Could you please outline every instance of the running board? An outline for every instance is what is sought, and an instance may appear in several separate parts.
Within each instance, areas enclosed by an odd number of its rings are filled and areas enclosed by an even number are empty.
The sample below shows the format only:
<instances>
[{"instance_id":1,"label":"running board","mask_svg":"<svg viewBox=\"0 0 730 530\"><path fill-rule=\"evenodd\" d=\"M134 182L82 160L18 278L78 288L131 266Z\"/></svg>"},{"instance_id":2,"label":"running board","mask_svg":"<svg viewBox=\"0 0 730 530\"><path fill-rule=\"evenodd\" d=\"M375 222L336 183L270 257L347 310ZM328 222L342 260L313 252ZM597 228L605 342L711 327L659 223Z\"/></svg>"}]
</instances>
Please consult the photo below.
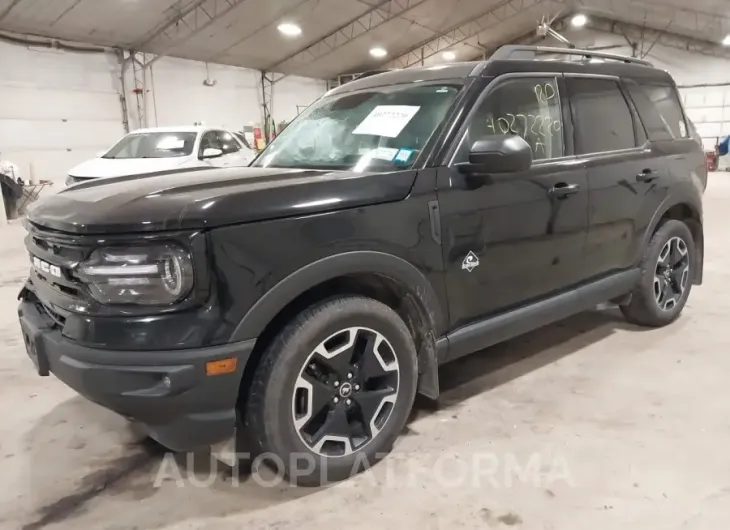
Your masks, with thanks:
<instances>
[{"instance_id":1,"label":"running board","mask_svg":"<svg viewBox=\"0 0 730 530\"><path fill-rule=\"evenodd\" d=\"M591 309L602 303L629 293L640 279L641 273L640 269L634 269L629 271L621 272L579 287L575 289L487 319L460 328L447 335L448 347L441 348L439 352L439 363L445 363L541 327L564 319L577 313Z\"/></svg>"}]
</instances>

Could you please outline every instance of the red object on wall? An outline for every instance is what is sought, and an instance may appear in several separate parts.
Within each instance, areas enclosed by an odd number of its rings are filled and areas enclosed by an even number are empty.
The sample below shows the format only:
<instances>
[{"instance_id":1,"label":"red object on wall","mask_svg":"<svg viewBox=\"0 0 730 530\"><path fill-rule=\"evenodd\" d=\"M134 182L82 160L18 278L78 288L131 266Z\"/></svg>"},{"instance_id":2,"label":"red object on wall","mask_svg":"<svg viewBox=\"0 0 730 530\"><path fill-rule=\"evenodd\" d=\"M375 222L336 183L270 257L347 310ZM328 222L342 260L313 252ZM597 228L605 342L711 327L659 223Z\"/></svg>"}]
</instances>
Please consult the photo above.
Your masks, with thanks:
<instances>
[{"instance_id":1,"label":"red object on wall","mask_svg":"<svg viewBox=\"0 0 730 530\"><path fill-rule=\"evenodd\" d=\"M718 158L717 153L711 151L705 152L706 158L707 171L716 171L718 167Z\"/></svg>"},{"instance_id":2,"label":"red object on wall","mask_svg":"<svg viewBox=\"0 0 730 530\"><path fill-rule=\"evenodd\" d=\"M263 130L259 124L255 124L253 128L254 143L254 147L257 151L261 151L265 146L265 142L263 136Z\"/></svg>"}]
</instances>

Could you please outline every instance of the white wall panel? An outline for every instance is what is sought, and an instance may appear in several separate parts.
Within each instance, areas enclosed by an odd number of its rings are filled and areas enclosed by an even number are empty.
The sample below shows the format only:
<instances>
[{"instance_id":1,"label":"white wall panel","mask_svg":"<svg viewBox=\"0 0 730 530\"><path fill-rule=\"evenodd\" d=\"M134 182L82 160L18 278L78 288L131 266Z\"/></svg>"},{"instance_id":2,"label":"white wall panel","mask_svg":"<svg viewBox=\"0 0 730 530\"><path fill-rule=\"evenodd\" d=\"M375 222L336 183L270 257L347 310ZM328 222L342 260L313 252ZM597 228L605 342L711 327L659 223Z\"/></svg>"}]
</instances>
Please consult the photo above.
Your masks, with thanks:
<instances>
[{"instance_id":1,"label":"white wall panel","mask_svg":"<svg viewBox=\"0 0 730 530\"><path fill-rule=\"evenodd\" d=\"M152 66L152 71L147 78L147 86L152 88L147 97L147 126L162 126L188 124L197 122L240 130L246 125L262 122L260 75L258 71L222 65L209 64L207 71L203 62L163 57ZM297 108L306 107L326 91L325 81L292 76L283 78L274 85L273 115L276 122L292 120L297 114ZM137 125L135 100L132 96L128 101L133 124ZM215 86L207 86L202 83L207 79L214 81ZM133 86L131 76L128 76L128 86Z\"/></svg>"},{"instance_id":2,"label":"white wall panel","mask_svg":"<svg viewBox=\"0 0 730 530\"><path fill-rule=\"evenodd\" d=\"M290 77L285 77L276 84L274 90L274 108L273 113L276 122L292 120L298 113L297 109L302 110L324 94L326 90L326 83L319 80L297 77L294 76Z\"/></svg>"},{"instance_id":3,"label":"white wall panel","mask_svg":"<svg viewBox=\"0 0 730 530\"><path fill-rule=\"evenodd\" d=\"M121 110L116 84L117 59L112 54L74 54L41 48L32 48L0 43L0 154L18 165L26 178L54 180L56 190L62 186L67 170L117 140L123 131Z\"/></svg>"},{"instance_id":4,"label":"white wall panel","mask_svg":"<svg viewBox=\"0 0 730 530\"><path fill-rule=\"evenodd\" d=\"M151 74L147 78L147 83L151 90L147 99L147 126L170 126L202 122L207 125L220 126L239 130L250 122L261 121L261 108L258 97L256 71L220 65L209 65L209 79L216 82L214 86L206 86L202 83L206 78L205 64L200 62L173 58L162 58L153 65ZM134 98L130 98L130 111L136 112Z\"/></svg>"},{"instance_id":5,"label":"white wall panel","mask_svg":"<svg viewBox=\"0 0 730 530\"><path fill-rule=\"evenodd\" d=\"M119 95L120 66L114 54L71 53L62 51L13 45L0 42L0 154L18 165L26 178L54 180L56 191L62 188L67 172L71 167L109 148L123 133L122 110ZM162 57L147 73L147 126L172 126L200 122L239 130L262 121L260 73L254 70L211 64L207 72L204 62ZM287 76L275 85L273 110L275 122L294 119L298 109L309 105L326 91L325 81ZM125 80L130 127L134 129L138 124L132 71L129 67ZM207 77L216 82L211 88L202 83Z\"/></svg>"}]
</instances>

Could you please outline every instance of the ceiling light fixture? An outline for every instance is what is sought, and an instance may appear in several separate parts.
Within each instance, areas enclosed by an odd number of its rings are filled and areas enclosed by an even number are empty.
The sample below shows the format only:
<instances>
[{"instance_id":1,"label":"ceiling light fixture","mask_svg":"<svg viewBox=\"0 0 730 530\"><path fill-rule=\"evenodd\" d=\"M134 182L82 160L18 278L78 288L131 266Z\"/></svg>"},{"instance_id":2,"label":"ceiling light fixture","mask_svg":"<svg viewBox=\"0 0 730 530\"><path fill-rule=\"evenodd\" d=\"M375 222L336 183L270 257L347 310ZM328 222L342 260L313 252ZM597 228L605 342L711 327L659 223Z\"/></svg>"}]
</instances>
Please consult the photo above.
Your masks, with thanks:
<instances>
[{"instance_id":1,"label":"ceiling light fixture","mask_svg":"<svg viewBox=\"0 0 730 530\"><path fill-rule=\"evenodd\" d=\"M387 50L381 47L373 47L375 48L371 48L369 52L371 56L375 57L376 58L382 58L386 56L387 54Z\"/></svg>"},{"instance_id":2,"label":"ceiling light fixture","mask_svg":"<svg viewBox=\"0 0 730 530\"><path fill-rule=\"evenodd\" d=\"M723 45L726 46L730 46L730 34L729 34L725 36L722 42Z\"/></svg>"},{"instance_id":3,"label":"ceiling light fixture","mask_svg":"<svg viewBox=\"0 0 730 530\"><path fill-rule=\"evenodd\" d=\"M299 36L302 32L301 27L296 24L292 23L280 23L277 28L279 32L286 36L292 37Z\"/></svg>"},{"instance_id":4,"label":"ceiling light fixture","mask_svg":"<svg viewBox=\"0 0 730 530\"><path fill-rule=\"evenodd\" d=\"M454 52L450 51L444 51L442 55L443 59L447 60L448 61L452 61L456 58L456 54Z\"/></svg>"},{"instance_id":5,"label":"ceiling light fixture","mask_svg":"<svg viewBox=\"0 0 730 530\"><path fill-rule=\"evenodd\" d=\"M581 14L577 14L571 18L571 25L574 27L581 27L585 26L587 22L587 18L585 15Z\"/></svg>"}]
</instances>

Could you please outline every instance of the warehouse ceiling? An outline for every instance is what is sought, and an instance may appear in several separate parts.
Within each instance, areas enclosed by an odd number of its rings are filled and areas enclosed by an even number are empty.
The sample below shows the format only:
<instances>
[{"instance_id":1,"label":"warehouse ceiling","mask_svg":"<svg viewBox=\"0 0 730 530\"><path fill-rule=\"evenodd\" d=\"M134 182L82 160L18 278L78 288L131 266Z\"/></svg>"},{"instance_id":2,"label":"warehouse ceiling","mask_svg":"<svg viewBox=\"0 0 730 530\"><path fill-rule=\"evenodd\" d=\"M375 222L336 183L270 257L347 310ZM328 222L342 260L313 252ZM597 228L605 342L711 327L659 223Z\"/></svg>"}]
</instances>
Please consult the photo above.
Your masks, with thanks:
<instances>
[{"instance_id":1,"label":"warehouse ceiling","mask_svg":"<svg viewBox=\"0 0 730 530\"><path fill-rule=\"evenodd\" d=\"M146 52L319 78L331 78L343 73L363 71L383 67L401 67L441 60L445 51L452 51L457 60L478 58L500 44L534 33L538 21L544 16L557 19L578 11L605 22L605 18L631 23L641 30L653 29L657 35L681 35L697 39L700 47L720 48L720 43L730 31L730 3L726 0L585 0L117 0L0 0L0 30L99 45L141 50ZM278 28L283 23L295 24L301 31L298 36L286 36ZM369 51L379 47L387 52L386 57L374 58Z\"/></svg>"}]
</instances>

